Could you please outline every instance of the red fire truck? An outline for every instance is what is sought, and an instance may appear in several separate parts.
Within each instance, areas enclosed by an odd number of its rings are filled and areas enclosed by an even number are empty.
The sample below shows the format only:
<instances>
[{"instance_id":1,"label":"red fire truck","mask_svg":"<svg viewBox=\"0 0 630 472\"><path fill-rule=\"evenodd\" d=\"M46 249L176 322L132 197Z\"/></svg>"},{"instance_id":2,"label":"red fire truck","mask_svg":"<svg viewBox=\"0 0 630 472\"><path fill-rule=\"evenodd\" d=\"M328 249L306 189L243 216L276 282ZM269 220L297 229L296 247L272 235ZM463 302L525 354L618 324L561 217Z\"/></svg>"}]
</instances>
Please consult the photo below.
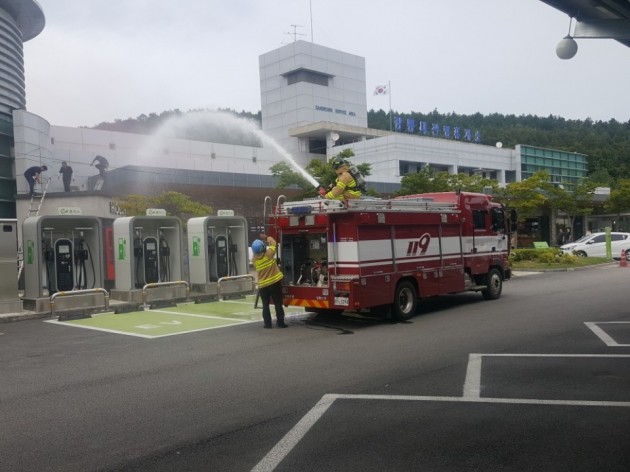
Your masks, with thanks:
<instances>
[{"instance_id":1,"label":"red fire truck","mask_svg":"<svg viewBox=\"0 0 630 472\"><path fill-rule=\"evenodd\" d=\"M343 201L318 199L290 202L282 197L266 216L267 230L278 242L280 263L284 275L283 292L285 306L302 306L308 311L320 313L340 313L344 311L368 311L401 320L409 319L414 315L419 299L468 291L480 291L485 299L492 300L501 296L503 282L512 276L509 264L510 236L516 222L514 213L484 194L460 192L422 194L388 199L362 199Z\"/></svg>"}]
</instances>

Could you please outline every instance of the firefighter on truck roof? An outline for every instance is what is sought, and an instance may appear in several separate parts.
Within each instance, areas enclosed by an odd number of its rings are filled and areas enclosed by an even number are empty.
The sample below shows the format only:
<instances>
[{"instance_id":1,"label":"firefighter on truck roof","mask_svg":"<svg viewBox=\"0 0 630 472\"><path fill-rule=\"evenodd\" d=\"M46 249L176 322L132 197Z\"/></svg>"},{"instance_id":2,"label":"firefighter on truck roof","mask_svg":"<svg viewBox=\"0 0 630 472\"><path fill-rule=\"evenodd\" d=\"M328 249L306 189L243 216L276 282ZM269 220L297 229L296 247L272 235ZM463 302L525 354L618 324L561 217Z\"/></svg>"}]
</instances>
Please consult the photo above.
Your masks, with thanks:
<instances>
[{"instance_id":1,"label":"firefighter on truck roof","mask_svg":"<svg viewBox=\"0 0 630 472\"><path fill-rule=\"evenodd\" d=\"M357 182L350 172L350 166L343 158L336 156L330 162L337 175L335 184L329 192L323 187L319 187L319 192L322 197L329 199L345 200L346 199L356 199L360 198L362 193Z\"/></svg>"}]
</instances>

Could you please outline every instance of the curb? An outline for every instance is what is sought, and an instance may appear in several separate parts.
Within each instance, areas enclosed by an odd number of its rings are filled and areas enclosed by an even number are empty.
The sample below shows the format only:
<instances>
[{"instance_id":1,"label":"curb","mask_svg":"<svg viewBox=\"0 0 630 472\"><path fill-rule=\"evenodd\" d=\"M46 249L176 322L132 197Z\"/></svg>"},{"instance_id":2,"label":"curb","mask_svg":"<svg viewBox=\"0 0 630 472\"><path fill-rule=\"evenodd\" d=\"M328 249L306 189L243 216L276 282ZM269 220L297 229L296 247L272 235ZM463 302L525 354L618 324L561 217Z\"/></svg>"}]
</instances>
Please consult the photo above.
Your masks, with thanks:
<instances>
[{"instance_id":1,"label":"curb","mask_svg":"<svg viewBox=\"0 0 630 472\"><path fill-rule=\"evenodd\" d=\"M569 272L574 271L587 270L592 268L603 267L611 265L618 265L618 261L613 261L611 262L603 263L580 267L557 268L539 269L526 269L520 270L516 269L512 269L512 274L515 276L522 275L526 275L532 273L557 272Z\"/></svg>"},{"instance_id":2,"label":"curb","mask_svg":"<svg viewBox=\"0 0 630 472\"><path fill-rule=\"evenodd\" d=\"M51 313L49 312L42 313L32 312L28 312L14 313L10 313L0 314L0 323L7 323L25 320L39 319L48 318L52 318Z\"/></svg>"}]
</instances>

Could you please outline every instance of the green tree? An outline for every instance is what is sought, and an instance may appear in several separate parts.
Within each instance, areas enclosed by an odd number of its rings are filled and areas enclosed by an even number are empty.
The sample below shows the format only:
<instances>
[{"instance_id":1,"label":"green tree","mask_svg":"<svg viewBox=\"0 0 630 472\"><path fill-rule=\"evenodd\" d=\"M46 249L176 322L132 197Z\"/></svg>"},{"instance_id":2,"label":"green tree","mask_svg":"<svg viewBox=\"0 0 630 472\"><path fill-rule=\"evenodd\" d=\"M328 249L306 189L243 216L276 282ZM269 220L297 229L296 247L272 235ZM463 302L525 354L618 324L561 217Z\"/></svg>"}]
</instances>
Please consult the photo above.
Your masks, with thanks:
<instances>
[{"instance_id":1,"label":"green tree","mask_svg":"<svg viewBox=\"0 0 630 472\"><path fill-rule=\"evenodd\" d=\"M484 192L486 187L490 187L494 190L498 189L498 184L497 180L487 179L477 174L469 175L463 173L453 174L444 171L440 172L436 172L428 166L424 166L418 173L408 174L402 177L401 182L401 188L396 195L409 195L422 193L451 191Z\"/></svg>"},{"instance_id":2,"label":"green tree","mask_svg":"<svg viewBox=\"0 0 630 472\"><path fill-rule=\"evenodd\" d=\"M589 179L593 182L597 184L597 186L608 187L612 187L614 184L614 180L606 168L601 168L589 174Z\"/></svg>"},{"instance_id":3,"label":"green tree","mask_svg":"<svg viewBox=\"0 0 630 472\"><path fill-rule=\"evenodd\" d=\"M294 170L286 162L282 161L275 164L270 168L272 175L278 179L277 188L286 188L295 185L305 191L312 189L313 185L302 175Z\"/></svg>"},{"instance_id":4,"label":"green tree","mask_svg":"<svg viewBox=\"0 0 630 472\"><path fill-rule=\"evenodd\" d=\"M437 177L446 181L448 191L455 191L459 190L461 191L483 193L487 186L493 189L498 189L498 181L485 178L478 174L469 175L463 173L453 174L446 172L440 172Z\"/></svg>"},{"instance_id":5,"label":"green tree","mask_svg":"<svg viewBox=\"0 0 630 472\"><path fill-rule=\"evenodd\" d=\"M571 191L564 190L563 186L550 184L544 186L548 196L548 202L551 209L558 211L564 212L569 220L569 227L574 228L575 217L590 215L593 211L593 197L597 184L589 179L584 179Z\"/></svg>"},{"instance_id":6,"label":"green tree","mask_svg":"<svg viewBox=\"0 0 630 472\"><path fill-rule=\"evenodd\" d=\"M300 174L291 168L288 164L281 162L274 165L270 168L274 176L278 178L278 188L285 188L291 185L295 185L304 190L303 198L312 198L318 195L318 189L313 187L311 183ZM336 179L336 173L329 164L318 159L314 159L310 161L305 170L322 186L327 188L333 185ZM364 177L371 175L371 168L370 164L364 163L356 166ZM336 155L349 161L354 155L353 149L345 149Z\"/></svg>"},{"instance_id":7,"label":"green tree","mask_svg":"<svg viewBox=\"0 0 630 472\"><path fill-rule=\"evenodd\" d=\"M617 182L617 184L611 191L610 196L604 206L605 210L611 213L615 213L618 215L617 222L619 219L619 215L630 210L630 179L622 179Z\"/></svg>"},{"instance_id":8,"label":"green tree","mask_svg":"<svg viewBox=\"0 0 630 472\"><path fill-rule=\"evenodd\" d=\"M397 195L410 195L422 193L426 193L449 190L448 189L445 181L436 182L436 172L428 166L423 166L418 173L404 175L401 180L401 188L397 193Z\"/></svg>"},{"instance_id":9,"label":"green tree","mask_svg":"<svg viewBox=\"0 0 630 472\"><path fill-rule=\"evenodd\" d=\"M172 216L176 216L185 221L192 217L207 216L213 213L212 207L192 200L186 195L178 192L168 191L161 194L152 196L138 195L128 195L127 197L116 199L117 206L128 216L134 216L145 215L148 208L158 208L166 210L167 215Z\"/></svg>"},{"instance_id":10,"label":"green tree","mask_svg":"<svg viewBox=\"0 0 630 472\"><path fill-rule=\"evenodd\" d=\"M547 190L551 189L550 177L546 171L538 171L528 178L520 182L509 183L505 188L499 189L496 193L496 200L501 202L507 206L517 210L519 222L539 215L540 209L548 202L548 194Z\"/></svg>"}]
</instances>

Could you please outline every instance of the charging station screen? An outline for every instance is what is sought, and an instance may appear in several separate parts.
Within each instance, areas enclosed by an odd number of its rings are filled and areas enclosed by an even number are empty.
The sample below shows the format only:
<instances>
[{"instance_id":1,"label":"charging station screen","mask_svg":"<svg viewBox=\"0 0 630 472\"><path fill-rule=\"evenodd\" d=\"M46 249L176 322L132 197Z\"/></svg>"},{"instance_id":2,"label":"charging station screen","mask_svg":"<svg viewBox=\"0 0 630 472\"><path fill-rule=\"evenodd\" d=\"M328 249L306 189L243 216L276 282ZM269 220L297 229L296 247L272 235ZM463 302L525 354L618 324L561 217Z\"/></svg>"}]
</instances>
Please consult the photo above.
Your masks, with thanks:
<instances>
[{"instance_id":1,"label":"charging station screen","mask_svg":"<svg viewBox=\"0 0 630 472\"><path fill-rule=\"evenodd\" d=\"M70 246L68 245L58 245L57 250L59 254L66 254L70 253Z\"/></svg>"},{"instance_id":2,"label":"charging station screen","mask_svg":"<svg viewBox=\"0 0 630 472\"><path fill-rule=\"evenodd\" d=\"M152 242L146 242L146 249L149 250L156 250L156 244Z\"/></svg>"}]
</instances>

